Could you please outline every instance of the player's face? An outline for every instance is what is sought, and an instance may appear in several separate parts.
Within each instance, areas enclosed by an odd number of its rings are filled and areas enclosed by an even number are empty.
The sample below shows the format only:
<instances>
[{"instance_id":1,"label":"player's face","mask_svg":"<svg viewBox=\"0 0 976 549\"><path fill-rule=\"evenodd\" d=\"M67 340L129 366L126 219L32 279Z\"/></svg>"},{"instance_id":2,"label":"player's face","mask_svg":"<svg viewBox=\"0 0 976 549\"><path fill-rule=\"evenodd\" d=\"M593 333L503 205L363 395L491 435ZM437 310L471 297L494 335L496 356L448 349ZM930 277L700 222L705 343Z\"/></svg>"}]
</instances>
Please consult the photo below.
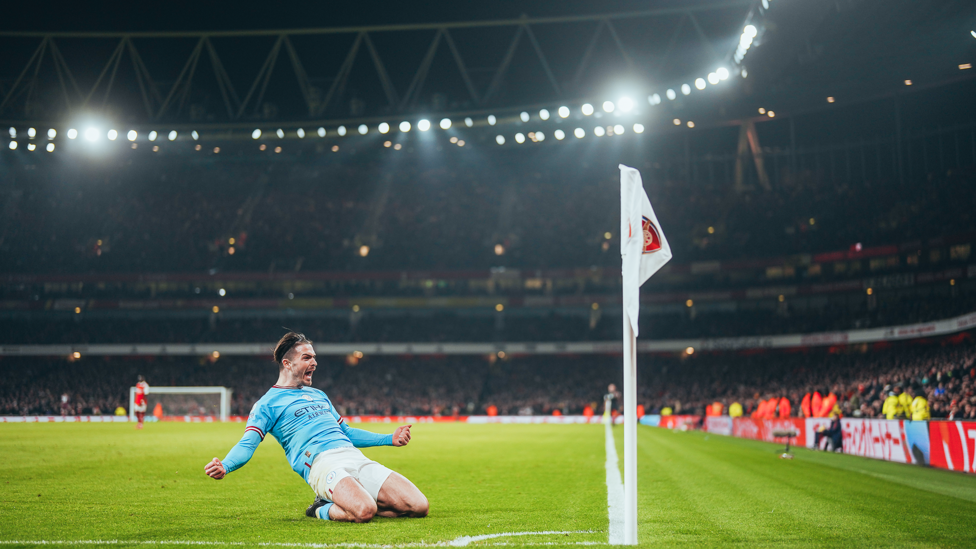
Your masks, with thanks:
<instances>
[{"instance_id":1,"label":"player's face","mask_svg":"<svg viewBox=\"0 0 976 549\"><path fill-rule=\"evenodd\" d=\"M311 386L312 382L312 375L317 366L316 357L313 347L309 344L300 344L295 347L295 357L292 363L292 370L294 375L299 378L299 382L306 386Z\"/></svg>"}]
</instances>

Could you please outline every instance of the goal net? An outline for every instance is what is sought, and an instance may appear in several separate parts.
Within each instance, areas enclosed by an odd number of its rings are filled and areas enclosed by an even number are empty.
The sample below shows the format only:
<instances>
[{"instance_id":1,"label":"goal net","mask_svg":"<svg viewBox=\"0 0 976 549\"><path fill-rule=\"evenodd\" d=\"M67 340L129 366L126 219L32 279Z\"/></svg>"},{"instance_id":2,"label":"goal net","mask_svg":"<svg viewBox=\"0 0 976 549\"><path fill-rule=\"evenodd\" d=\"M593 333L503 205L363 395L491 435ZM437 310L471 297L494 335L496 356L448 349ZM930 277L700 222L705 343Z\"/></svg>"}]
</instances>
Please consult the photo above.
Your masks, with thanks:
<instances>
[{"instance_id":1,"label":"goal net","mask_svg":"<svg viewBox=\"0 0 976 549\"><path fill-rule=\"evenodd\" d=\"M146 410L146 416L159 418L177 416L209 417L221 421L228 421L230 410L232 389L224 387L181 387L151 386L146 396L147 405ZM130 387L129 412L130 421L135 419L135 403L136 387Z\"/></svg>"}]
</instances>

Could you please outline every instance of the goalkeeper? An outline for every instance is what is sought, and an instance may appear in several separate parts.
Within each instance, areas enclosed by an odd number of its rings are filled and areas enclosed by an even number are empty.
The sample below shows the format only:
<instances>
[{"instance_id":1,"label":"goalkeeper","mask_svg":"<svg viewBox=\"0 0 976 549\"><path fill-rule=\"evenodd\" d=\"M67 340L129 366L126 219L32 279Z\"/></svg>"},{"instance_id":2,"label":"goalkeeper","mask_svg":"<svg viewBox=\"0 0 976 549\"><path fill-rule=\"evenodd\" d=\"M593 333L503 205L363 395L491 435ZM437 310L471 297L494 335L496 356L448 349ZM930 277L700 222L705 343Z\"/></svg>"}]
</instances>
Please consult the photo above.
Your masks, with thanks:
<instances>
[{"instance_id":1,"label":"goalkeeper","mask_svg":"<svg viewBox=\"0 0 976 549\"><path fill-rule=\"evenodd\" d=\"M274 356L279 368L278 382L252 407L243 437L222 461L215 458L205 466L205 474L218 480L246 464L269 431L281 444L294 471L303 477L317 495L316 499L306 512L309 517L335 521L368 522L375 516L390 517L425 517L428 512L428 501L415 485L403 476L364 456L357 448L386 445L404 446L410 442L410 425L398 427L392 435L381 435L349 427L336 410L324 392L311 387L312 375L317 365L312 344L303 334L289 332L283 336L276 346Z\"/></svg>"}]
</instances>

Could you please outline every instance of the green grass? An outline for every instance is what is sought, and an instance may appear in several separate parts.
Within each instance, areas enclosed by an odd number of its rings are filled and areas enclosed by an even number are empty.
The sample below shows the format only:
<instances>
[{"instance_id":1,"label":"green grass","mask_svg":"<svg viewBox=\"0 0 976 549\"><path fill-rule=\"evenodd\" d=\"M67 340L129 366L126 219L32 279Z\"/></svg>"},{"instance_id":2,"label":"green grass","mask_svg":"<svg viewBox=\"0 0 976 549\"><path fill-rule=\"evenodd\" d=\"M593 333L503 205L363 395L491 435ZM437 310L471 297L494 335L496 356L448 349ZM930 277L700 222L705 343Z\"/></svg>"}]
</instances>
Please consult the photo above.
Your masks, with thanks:
<instances>
[{"instance_id":1,"label":"green grass","mask_svg":"<svg viewBox=\"0 0 976 549\"><path fill-rule=\"evenodd\" d=\"M222 457L243 431L241 424L189 424L165 423L137 431L127 424L0 424L0 549L17 540L183 540L218 542L324 544L433 544L467 536L509 532L584 531L589 533L490 539L481 544L606 543L607 536L604 429L595 425L499 425L417 424L409 447L367 449L366 454L409 477L428 495L432 513L427 519L377 519L366 525L341 524L304 518L304 510L314 497L309 487L289 467L279 446L269 436L248 465L219 482L203 476L203 466L212 456ZM642 427L639 431L640 539L643 546L976 546L976 477L852 457L797 450L795 461L778 460L779 446L751 441ZM615 429L618 451L622 457L622 429ZM366 425L367 430L390 431L392 426Z\"/></svg>"}]
</instances>

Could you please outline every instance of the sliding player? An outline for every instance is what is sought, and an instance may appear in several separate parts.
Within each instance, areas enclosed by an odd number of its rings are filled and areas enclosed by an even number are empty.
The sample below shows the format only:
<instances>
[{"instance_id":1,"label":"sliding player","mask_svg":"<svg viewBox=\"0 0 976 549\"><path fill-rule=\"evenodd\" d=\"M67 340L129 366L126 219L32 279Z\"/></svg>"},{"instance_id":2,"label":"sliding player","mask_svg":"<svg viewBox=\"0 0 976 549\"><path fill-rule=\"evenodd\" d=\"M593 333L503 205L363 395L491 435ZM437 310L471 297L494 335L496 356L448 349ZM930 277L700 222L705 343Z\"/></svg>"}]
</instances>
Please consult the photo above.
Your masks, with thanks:
<instances>
[{"instance_id":1,"label":"sliding player","mask_svg":"<svg viewBox=\"0 0 976 549\"><path fill-rule=\"evenodd\" d=\"M136 383L135 401L133 409L138 420L137 429L143 429L144 425L144 419L147 408L146 394L148 394L150 387L143 376L139 374L137 385Z\"/></svg>"},{"instance_id":2,"label":"sliding player","mask_svg":"<svg viewBox=\"0 0 976 549\"><path fill-rule=\"evenodd\" d=\"M336 410L324 392L311 387L312 374L317 366L313 347L303 334L289 332L282 337L273 353L279 369L279 380L252 408L243 437L222 461L216 458L205 466L205 473L218 480L247 463L262 440L270 431L282 446L293 469L310 485L317 497L305 514L310 517L336 521L367 522L377 515L385 517L425 517L429 507L426 497L405 477L364 456L357 448L385 445L404 446L411 440L410 425L398 427L392 435L381 435L349 427Z\"/></svg>"}]
</instances>

